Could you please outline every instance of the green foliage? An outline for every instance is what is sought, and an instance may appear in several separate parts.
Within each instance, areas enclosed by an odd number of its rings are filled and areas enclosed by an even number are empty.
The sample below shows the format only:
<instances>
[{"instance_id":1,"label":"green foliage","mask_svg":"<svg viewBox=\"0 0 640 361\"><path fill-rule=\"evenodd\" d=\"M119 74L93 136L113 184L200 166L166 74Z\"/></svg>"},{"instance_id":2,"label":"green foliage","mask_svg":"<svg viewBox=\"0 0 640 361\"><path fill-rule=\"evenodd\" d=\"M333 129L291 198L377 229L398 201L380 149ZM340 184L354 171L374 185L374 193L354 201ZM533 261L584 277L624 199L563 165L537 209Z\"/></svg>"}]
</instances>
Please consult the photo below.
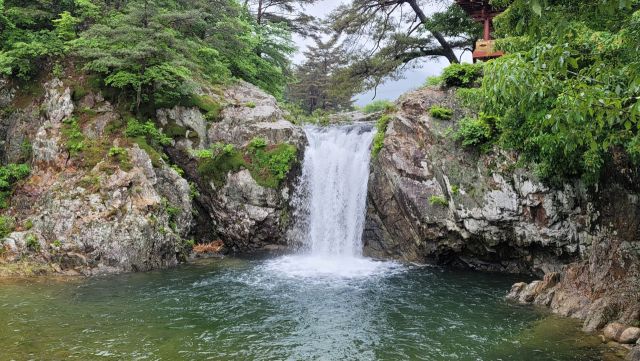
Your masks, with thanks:
<instances>
[{"instance_id":1,"label":"green foliage","mask_svg":"<svg viewBox=\"0 0 640 361\"><path fill-rule=\"evenodd\" d=\"M75 33L76 26L81 20L75 17L73 17L69 11L65 11L60 14L60 18L53 20L55 30L56 34L60 39L64 41L68 41L72 40L76 38L76 31Z\"/></svg>"},{"instance_id":2,"label":"green foliage","mask_svg":"<svg viewBox=\"0 0 640 361\"><path fill-rule=\"evenodd\" d=\"M105 84L118 88L127 96L135 94L134 108L138 108L145 95L152 93L154 83L187 96L192 92L187 86L191 78L210 84L227 82L241 77L279 98L288 80L289 57L296 49L286 24L276 17L273 22L264 20L259 24L249 8L233 0L208 1L138 0L116 1L80 0L46 1L34 0L7 0L7 9L0 1L0 74L9 74L28 80L43 71L49 71L48 64L70 53L87 58L84 69L103 74Z\"/></svg>"},{"instance_id":3,"label":"green foliage","mask_svg":"<svg viewBox=\"0 0 640 361\"><path fill-rule=\"evenodd\" d=\"M26 177L29 173L31 169L27 164L7 164L7 165L0 167L0 208L5 208L9 206L8 198L11 193L14 183Z\"/></svg>"},{"instance_id":4,"label":"green foliage","mask_svg":"<svg viewBox=\"0 0 640 361\"><path fill-rule=\"evenodd\" d=\"M162 198L163 204L163 206L169 217L169 222L173 222L178 217L180 212L182 208L177 206L173 206L168 202L166 198Z\"/></svg>"},{"instance_id":5,"label":"green foliage","mask_svg":"<svg viewBox=\"0 0 640 361\"><path fill-rule=\"evenodd\" d=\"M443 76L429 76L431 77L427 77L427 79L423 85L422 87L429 86L436 86L440 85L440 83L444 81Z\"/></svg>"},{"instance_id":6,"label":"green foliage","mask_svg":"<svg viewBox=\"0 0 640 361\"><path fill-rule=\"evenodd\" d=\"M456 195L458 194L460 189L459 188L458 186L451 186L451 188L452 194Z\"/></svg>"},{"instance_id":7,"label":"green foliage","mask_svg":"<svg viewBox=\"0 0 640 361\"><path fill-rule=\"evenodd\" d=\"M192 182L189 183L190 189L190 199L192 202L194 198L200 194L196 188L194 183Z\"/></svg>"},{"instance_id":8,"label":"green foliage","mask_svg":"<svg viewBox=\"0 0 640 361\"><path fill-rule=\"evenodd\" d=\"M349 91L337 91L331 88L332 84L332 77L335 72L347 65L348 59L343 48L338 43L338 37L325 42L318 38L314 38L315 46L309 44L305 53L306 60L302 64L295 66L293 75L297 80L289 85L288 101L297 105L308 116L318 109L328 112L337 112L350 110L352 106L354 93Z\"/></svg>"},{"instance_id":9,"label":"green foliage","mask_svg":"<svg viewBox=\"0 0 640 361\"><path fill-rule=\"evenodd\" d=\"M248 152L254 152L258 150L258 149L262 149L266 147L267 146L267 142L263 139L258 137L254 137L247 147Z\"/></svg>"},{"instance_id":10,"label":"green foliage","mask_svg":"<svg viewBox=\"0 0 640 361\"><path fill-rule=\"evenodd\" d=\"M377 158L380 152L384 145L384 138L387 128L389 122L391 118L391 116L387 114L384 114L377 120L376 125L377 132L374 136L373 143L372 157Z\"/></svg>"},{"instance_id":11,"label":"green foliage","mask_svg":"<svg viewBox=\"0 0 640 361\"><path fill-rule=\"evenodd\" d=\"M274 149L268 150L263 147L255 148L248 152L251 158L251 164L250 171L254 179L262 186L276 188L279 186L279 182L286 174L289 170L297 152L297 147L282 143L274 146Z\"/></svg>"},{"instance_id":12,"label":"green foliage","mask_svg":"<svg viewBox=\"0 0 640 361\"><path fill-rule=\"evenodd\" d=\"M126 127L124 132L126 136L132 139L141 149L145 150L151 159L153 166L159 168L161 165L161 147L170 144L172 139L163 134L156 128L154 123L150 120L145 123L140 123L137 118L129 117L125 117Z\"/></svg>"},{"instance_id":13,"label":"green foliage","mask_svg":"<svg viewBox=\"0 0 640 361\"><path fill-rule=\"evenodd\" d=\"M180 101L180 104L187 107L198 107L204 114L204 118L214 121L217 121L218 115L222 107L218 102L209 96L201 96L196 94L192 94L191 96L182 98Z\"/></svg>"},{"instance_id":14,"label":"green foliage","mask_svg":"<svg viewBox=\"0 0 640 361\"><path fill-rule=\"evenodd\" d=\"M27 219L24 226L24 229L28 230L32 228L34 225L30 219Z\"/></svg>"},{"instance_id":15,"label":"green foliage","mask_svg":"<svg viewBox=\"0 0 640 361\"><path fill-rule=\"evenodd\" d=\"M540 176L547 178L580 176L589 184L598 183L604 165L612 161L610 145L624 149L636 163L640 160L638 137L640 106L640 63L638 41L640 37L640 4L636 1L617 0L587 3L575 0L559 2L545 0L537 1L516 0L495 21L496 35L503 38L496 45L507 53L487 64L482 87L483 107L487 112L503 116L498 125L502 147L520 151L525 162L533 163ZM506 5L507 1L499 1L499 5Z\"/></svg>"},{"instance_id":16,"label":"green foliage","mask_svg":"<svg viewBox=\"0 0 640 361\"><path fill-rule=\"evenodd\" d=\"M39 252L39 248L40 246L35 236L31 236L27 237L27 241L26 244L28 249L31 249L35 251L35 252Z\"/></svg>"},{"instance_id":17,"label":"green foliage","mask_svg":"<svg viewBox=\"0 0 640 361\"><path fill-rule=\"evenodd\" d=\"M253 102L249 102L245 105L250 108L255 108L256 106L257 105Z\"/></svg>"},{"instance_id":18,"label":"green foliage","mask_svg":"<svg viewBox=\"0 0 640 361\"><path fill-rule=\"evenodd\" d=\"M230 171L236 172L240 170L240 167L244 167L249 168L249 164L243 160L243 155L241 152L233 150L230 152L220 152L214 156L212 152L206 152L206 150L196 154L200 156L199 162L198 173L204 180L213 182L215 186L222 186L225 182L227 173Z\"/></svg>"},{"instance_id":19,"label":"green foliage","mask_svg":"<svg viewBox=\"0 0 640 361\"><path fill-rule=\"evenodd\" d=\"M386 111L395 111L395 109L393 105L393 103L388 100L377 100L372 103L366 105L362 110L363 113L368 114L377 112L385 110Z\"/></svg>"},{"instance_id":20,"label":"green foliage","mask_svg":"<svg viewBox=\"0 0 640 361\"><path fill-rule=\"evenodd\" d=\"M485 63L479 62L474 64L470 63L454 63L444 69L443 68L442 78L447 86L466 87L470 87L478 78L482 76L484 64Z\"/></svg>"},{"instance_id":21,"label":"green foliage","mask_svg":"<svg viewBox=\"0 0 640 361\"><path fill-rule=\"evenodd\" d=\"M24 158L28 158L31 157L33 149L33 145L32 144L29 140L25 140L22 144L22 155Z\"/></svg>"},{"instance_id":22,"label":"green foliage","mask_svg":"<svg viewBox=\"0 0 640 361\"><path fill-rule=\"evenodd\" d=\"M205 180L213 181L215 186L222 186L226 180L226 176L229 171L237 172L242 167L248 168L252 176L261 186L277 188L280 181L290 169L297 152L297 148L283 143L267 148L265 140L255 137L247 147L246 156L250 162L245 161L245 154L233 148L233 144L215 143L210 149L192 152L200 158L198 172Z\"/></svg>"},{"instance_id":23,"label":"green foliage","mask_svg":"<svg viewBox=\"0 0 640 361\"><path fill-rule=\"evenodd\" d=\"M54 240L54 246L60 248L61 244L60 244L59 240Z\"/></svg>"},{"instance_id":24,"label":"green foliage","mask_svg":"<svg viewBox=\"0 0 640 361\"><path fill-rule=\"evenodd\" d=\"M184 170L183 170L176 165L171 165L171 167L170 168L174 170L181 176L184 174Z\"/></svg>"},{"instance_id":25,"label":"green foliage","mask_svg":"<svg viewBox=\"0 0 640 361\"><path fill-rule=\"evenodd\" d=\"M432 196L430 199L430 205L434 205L436 202L444 207L448 206L448 201L443 198L435 196Z\"/></svg>"},{"instance_id":26,"label":"green foliage","mask_svg":"<svg viewBox=\"0 0 640 361\"><path fill-rule=\"evenodd\" d=\"M61 129L61 132L63 135L66 143L65 148L70 154L70 157L73 157L79 154L83 149L85 137L80 128L75 117L67 120L63 125Z\"/></svg>"},{"instance_id":27,"label":"green foliage","mask_svg":"<svg viewBox=\"0 0 640 361\"><path fill-rule=\"evenodd\" d=\"M436 117L434 118L444 119L446 120L451 119L452 115L452 110L448 108L439 106L435 105L431 107L429 111L431 116Z\"/></svg>"},{"instance_id":28,"label":"green foliage","mask_svg":"<svg viewBox=\"0 0 640 361\"><path fill-rule=\"evenodd\" d=\"M110 148L108 155L113 157L114 156L118 157L127 155L127 153L126 149L118 147L114 147Z\"/></svg>"},{"instance_id":29,"label":"green foliage","mask_svg":"<svg viewBox=\"0 0 640 361\"><path fill-rule=\"evenodd\" d=\"M74 89L72 96L73 100L77 101L83 98L87 93L87 92L84 87L80 86L76 86Z\"/></svg>"},{"instance_id":30,"label":"green foliage","mask_svg":"<svg viewBox=\"0 0 640 361\"><path fill-rule=\"evenodd\" d=\"M15 225L14 224L13 219L10 218L5 216L1 216L0 219L0 241L2 241L15 229Z\"/></svg>"},{"instance_id":31,"label":"green foliage","mask_svg":"<svg viewBox=\"0 0 640 361\"><path fill-rule=\"evenodd\" d=\"M478 145L488 141L492 138L494 128L494 124L497 118L496 117L487 115L480 113L480 117L477 119L466 117L460 120L459 125L459 129L454 134L454 139L462 139L462 146L469 146Z\"/></svg>"},{"instance_id":32,"label":"green foliage","mask_svg":"<svg viewBox=\"0 0 640 361\"><path fill-rule=\"evenodd\" d=\"M104 132L106 135L110 135L114 134L123 128L123 124L120 120L114 119L112 119L105 125Z\"/></svg>"}]
</instances>

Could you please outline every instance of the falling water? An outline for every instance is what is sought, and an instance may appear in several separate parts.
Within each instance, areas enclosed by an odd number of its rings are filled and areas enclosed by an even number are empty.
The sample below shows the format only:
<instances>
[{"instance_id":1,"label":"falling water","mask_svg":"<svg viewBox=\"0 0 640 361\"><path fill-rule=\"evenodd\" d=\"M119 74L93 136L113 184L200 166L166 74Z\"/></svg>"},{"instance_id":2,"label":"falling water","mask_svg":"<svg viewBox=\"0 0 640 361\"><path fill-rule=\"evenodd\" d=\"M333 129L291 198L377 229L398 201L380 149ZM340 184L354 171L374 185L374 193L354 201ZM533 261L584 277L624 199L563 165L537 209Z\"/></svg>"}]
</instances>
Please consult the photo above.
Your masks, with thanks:
<instances>
[{"instance_id":1,"label":"falling water","mask_svg":"<svg viewBox=\"0 0 640 361\"><path fill-rule=\"evenodd\" d=\"M365 220L367 187L372 140L375 133L373 125L369 123L326 127L308 126L304 128L308 141L305 152L301 180L293 200L295 210L295 225L290 235L291 241L301 245L297 256L284 257L274 261L273 266L287 275L306 277L321 274L342 277L361 277L379 273L394 267L391 263L379 262L362 257L362 235Z\"/></svg>"},{"instance_id":2,"label":"falling water","mask_svg":"<svg viewBox=\"0 0 640 361\"><path fill-rule=\"evenodd\" d=\"M306 215L297 220L303 222L306 232L302 241L309 255L321 257L336 257L347 258L360 257L362 253L361 239L364 226L367 186L369 173L370 147L375 132L371 124L324 127L306 127L305 131L309 143L305 150L302 174L303 183L306 190Z\"/></svg>"}]
</instances>

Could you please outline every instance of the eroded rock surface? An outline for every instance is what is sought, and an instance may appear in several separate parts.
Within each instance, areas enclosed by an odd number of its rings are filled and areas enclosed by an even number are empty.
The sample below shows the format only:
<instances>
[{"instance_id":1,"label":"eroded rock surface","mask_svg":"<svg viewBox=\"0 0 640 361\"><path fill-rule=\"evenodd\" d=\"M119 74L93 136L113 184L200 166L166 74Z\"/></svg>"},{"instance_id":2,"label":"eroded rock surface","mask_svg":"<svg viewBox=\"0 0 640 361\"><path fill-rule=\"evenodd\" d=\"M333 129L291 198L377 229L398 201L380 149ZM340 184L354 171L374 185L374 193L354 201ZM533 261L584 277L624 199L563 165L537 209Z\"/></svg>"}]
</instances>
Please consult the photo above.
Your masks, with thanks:
<instances>
[{"instance_id":1,"label":"eroded rock surface","mask_svg":"<svg viewBox=\"0 0 640 361\"><path fill-rule=\"evenodd\" d=\"M432 86L405 95L397 103L398 110L391 118L378 159L372 159L369 184L367 221L364 235L365 253L370 256L441 265L451 265L483 270L538 275L542 280L514 285L508 297L514 301L544 305L561 315L584 319L585 330L597 330L614 320L631 326L640 320L640 232L639 188L634 180L639 169L621 151L611 148L614 164L606 172L598 187L587 187L578 180L566 179L563 184L554 186L542 182L530 171L517 166L518 154L496 149L485 154L476 147L463 147L451 136L461 118L474 114L474 110L461 107L454 97L455 89L442 91ZM442 120L431 117L428 111L435 104L453 109L453 120Z\"/></svg>"},{"instance_id":2,"label":"eroded rock surface","mask_svg":"<svg viewBox=\"0 0 640 361\"><path fill-rule=\"evenodd\" d=\"M271 145L284 142L303 149L306 139L302 130L288 122L273 97L242 81L226 90L221 97L210 91L201 93L222 104L218 119L207 119L199 108L179 106L157 110L158 128L171 131L172 142L161 150L170 156L164 159L147 145L139 146L134 139L124 137L123 124L128 114L106 101L100 92L89 92L77 101L72 100L73 89L58 79L41 84L43 90L27 97L22 95L20 106L0 115L0 137L3 141L2 163L29 163L31 173L15 187L10 206L2 214L15 225L0 245L0 275L71 274L91 275L172 266L190 257L188 253L194 244L216 242L225 245L206 256L217 256L231 249L246 251L273 244L285 244L282 232L286 226L288 201L299 167L295 165L277 189L260 186L246 168L228 172L223 186L204 181L198 172L198 158L190 152L194 149L205 149L219 141L242 150L253 137L262 137ZM4 81L0 86L0 101L11 104L17 91ZM67 146L74 131L71 124L78 125L78 137L85 137L76 151ZM180 173L169 164L176 164L185 171Z\"/></svg>"}]
</instances>

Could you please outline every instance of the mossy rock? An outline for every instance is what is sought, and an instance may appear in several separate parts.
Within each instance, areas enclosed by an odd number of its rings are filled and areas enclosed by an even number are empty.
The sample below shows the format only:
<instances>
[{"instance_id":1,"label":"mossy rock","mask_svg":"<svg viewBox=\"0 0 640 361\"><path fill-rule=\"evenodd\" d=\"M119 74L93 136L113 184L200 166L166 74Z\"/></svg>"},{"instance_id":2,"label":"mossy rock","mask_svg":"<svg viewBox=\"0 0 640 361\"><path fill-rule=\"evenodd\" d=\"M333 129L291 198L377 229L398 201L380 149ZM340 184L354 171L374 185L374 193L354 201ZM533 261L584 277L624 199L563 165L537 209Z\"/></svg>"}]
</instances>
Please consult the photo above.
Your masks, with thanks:
<instances>
[{"instance_id":1,"label":"mossy rock","mask_svg":"<svg viewBox=\"0 0 640 361\"><path fill-rule=\"evenodd\" d=\"M238 151L234 151L230 154L221 154L215 158L201 158L199 161L198 173L204 180L213 182L215 186L219 187L225 185L226 177L229 171L238 172L242 166L248 168L251 166L243 160L244 154Z\"/></svg>"},{"instance_id":2,"label":"mossy rock","mask_svg":"<svg viewBox=\"0 0 640 361\"><path fill-rule=\"evenodd\" d=\"M250 171L253 178L263 187L277 188L281 179L288 173L294 160L297 152L297 148L285 143L280 143L266 149L259 149L251 154L251 166Z\"/></svg>"},{"instance_id":3,"label":"mossy rock","mask_svg":"<svg viewBox=\"0 0 640 361\"><path fill-rule=\"evenodd\" d=\"M141 136L131 139L135 143L148 154L151 160L154 167L159 168L161 167L163 163L161 154L148 144L145 136Z\"/></svg>"},{"instance_id":4,"label":"mossy rock","mask_svg":"<svg viewBox=\"0 0 640 361\"><path fill-rule=\"evenodd\" d=\"M220 104L215 100L209 96L200 96L196 94L192 94L191 96L182 98L180 101L180 104L187 107L198 107L204 114L204 118L210 120L214 122L218 121L218 117L219 113L222 108Z\"/></svg>"}]
</instances>

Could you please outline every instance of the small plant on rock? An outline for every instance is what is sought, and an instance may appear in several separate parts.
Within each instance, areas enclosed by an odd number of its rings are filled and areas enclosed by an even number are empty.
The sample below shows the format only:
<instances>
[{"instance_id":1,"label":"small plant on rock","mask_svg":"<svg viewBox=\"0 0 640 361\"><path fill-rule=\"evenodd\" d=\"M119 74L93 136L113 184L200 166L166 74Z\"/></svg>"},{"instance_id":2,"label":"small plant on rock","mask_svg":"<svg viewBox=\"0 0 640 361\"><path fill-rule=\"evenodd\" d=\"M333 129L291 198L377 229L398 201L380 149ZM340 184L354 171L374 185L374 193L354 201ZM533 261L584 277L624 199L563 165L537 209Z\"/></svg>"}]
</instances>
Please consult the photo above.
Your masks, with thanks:
<instances>
[{"instance_id":1,"label":"small plant on rock","mask_svg":"<svg viewBox=\"0 0 640 361\"><path fill-rule=\"evenodd\" d=\"M459 187L457 186L453 186L452 185L451 190L454 195L457 195L459 192Z\"/></svg>"},{"instance_id":2,"label":"small plant on rock","mask_svg":"<svg viewBox=\"0 0 640 361\"><path fill-rule=\"evenodd\" d=\"M39 248L40 246L37 240L34 236L29 236L27 239L27 248L32 249L36 252L39 252Z\"/></svg>"},{"instance_id":3,"label":"small plant on rock","mask_svg":"<svg viewBox=\"0 0 640 361\"><path fill-rule=\"evenodd\" d=\"M460 126L458 130L454 135L454 139L461 139L463 146L479 145L488 141L492 138L494 131L494 125L498 118L494 116L487 115L481 112L479 118L477 119L466 117L459 121Z\"/></svg>"},{"instance_id":4,"label":"small plant on rock","mask_svg":"<svg viewBox=\"0 0 640 361\"><path fill-rule=\"evenodd\" d=\"M452 115L452 110L445 107L437 106L439 105L435 105L431 107L429 111L431 116L437 118L446 120L451 119Z\"/></svg>"},{"instance_id":5,"label":"small plant on rock","mask_svg":"<svg viewBox=\"0 0 640 361\"><path fill-rule=\"evenodd\" d=\"M430 199L430 205L434 205L436 203L440 204L443 206L448 206L448 201L441 197L433 196Z\"/></svg>"},{"instance_id":6,"label":"small plant on rock","mask_svg":"<svg viewBox=\"0 0 640 361\"><path fill-rule=\"evenodd\" d=\"M253 102L249 102L245 105L250 108L255 108L256 106L257 105Z\"/></svg>"},{"instance_id":7,"label":"small plant on rock","mask_svg":"<svg viewBox=\"0 0 640 361\"><path fill-rule=\"evenodd\" d=\"M384 145L384 136L386 132L388 124L392 116L385 114L376 122L377 133L375 135L373 141L373 146L372 157L377 158L380 152Z\"/></svg>"}]
</instances>

